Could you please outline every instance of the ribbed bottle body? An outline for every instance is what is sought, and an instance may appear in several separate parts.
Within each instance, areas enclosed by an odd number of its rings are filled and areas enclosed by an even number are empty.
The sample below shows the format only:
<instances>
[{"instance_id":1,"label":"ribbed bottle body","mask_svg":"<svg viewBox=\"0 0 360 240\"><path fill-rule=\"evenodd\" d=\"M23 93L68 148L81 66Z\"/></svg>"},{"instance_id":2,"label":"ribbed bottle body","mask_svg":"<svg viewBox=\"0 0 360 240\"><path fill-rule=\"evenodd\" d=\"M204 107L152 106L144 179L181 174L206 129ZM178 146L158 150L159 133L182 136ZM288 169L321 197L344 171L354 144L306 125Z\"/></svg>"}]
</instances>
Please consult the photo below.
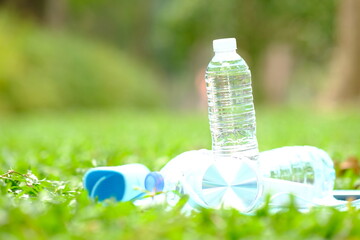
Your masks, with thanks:
<instances>
[{"instance_id":1,"label":"ribbed bottle body","mask_svg":"<svg viewBox=\"0 0 360 240\"><path fill-rule=\"evenodd\" d=\"M256 160L258 155L258 145L256 137L256 124L251 82L251 73L245 61L235 52L223 54L216 54L208 66L206 72L206 83L208 102L208 112L210 127L212 138L212 145L213 151L216 157L228 157L236 155L246 157L252 160Z\"/></svg>"}]
</instances>

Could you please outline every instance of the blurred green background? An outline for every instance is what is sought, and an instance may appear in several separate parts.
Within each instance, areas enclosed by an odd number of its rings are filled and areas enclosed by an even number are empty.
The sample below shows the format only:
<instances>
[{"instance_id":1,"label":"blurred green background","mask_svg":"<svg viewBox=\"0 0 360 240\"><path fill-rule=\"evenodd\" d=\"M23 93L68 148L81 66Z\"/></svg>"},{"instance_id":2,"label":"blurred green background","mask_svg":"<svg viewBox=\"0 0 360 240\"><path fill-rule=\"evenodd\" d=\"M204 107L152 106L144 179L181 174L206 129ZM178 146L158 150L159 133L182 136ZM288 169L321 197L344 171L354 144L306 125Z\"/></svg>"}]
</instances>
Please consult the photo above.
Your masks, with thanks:
<instances>
[{"instance_id":1,"label":"blurred green background","mask_svg":"<svg viewBox=\"0 0 360 240\"><path fill-rule=\"evenodd\" d=\"M265 208L252 216L246 216L235 210L203 210L190 216L179 214L182 202L172 211L164 211L167 207L163 205L142 211L129 203L110 204L106 207L90 201L82 185L82 177L89 168L100 166L113 166L136 162L144 164L152 170L159 170L172 158L185 151L211 147L211 137L208 124L204 77L205 69L213 54L212 39L236 37L239 53L251 67L257 122L257 135L260 151L291 145L311 145L324 149L334 159L337 176L335 184L336 189L360 189L360 110L360 0L224 0L132 0L0 0L0 239L267 239L359 239L360 210L341 212L330 209L315 209L307 214L298 213L294 207L277 214L270 214Z\"/></svg>"},{"instance_id":2,"label":"blurred green background","mask_svg":"<svg viewBox=\"0 0 360 240\"><path fill-rule=\"evenodd\" d=\"M118 1L112 0L0 0L0 114L19 112L68 110L73 109L133 108L146 109L160 108L171 109L206 109L206 100L204 96L204 70L212 55L212 39L228 37L237 37L238 51L248 63L253 74L255 105L308 105L326 108L348 105L357 106L359 102L360 88L358 61L360 50L358 6L350 0L305 0L301 1L235 0L222 1L188 0L177 1L151 0Z\"/></svg>"}]
</instances>

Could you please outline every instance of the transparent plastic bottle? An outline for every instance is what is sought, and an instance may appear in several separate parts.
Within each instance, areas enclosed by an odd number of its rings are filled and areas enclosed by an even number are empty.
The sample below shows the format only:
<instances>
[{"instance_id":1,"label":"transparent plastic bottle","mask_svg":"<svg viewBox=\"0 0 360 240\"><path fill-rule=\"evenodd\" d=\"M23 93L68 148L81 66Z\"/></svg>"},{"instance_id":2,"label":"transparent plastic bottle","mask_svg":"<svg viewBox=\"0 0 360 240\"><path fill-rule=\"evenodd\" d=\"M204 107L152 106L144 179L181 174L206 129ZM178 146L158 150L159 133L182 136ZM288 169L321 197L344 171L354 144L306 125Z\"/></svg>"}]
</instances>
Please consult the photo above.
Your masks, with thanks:
<instances>
[{"instance_id":1,"label":"transparent plastic bottle","mask_svg":"<svg viewBox=\"0 0 360 240\"><path fill-rule=\"evenodd\" d=\"M281 207L289 201L289 194L294 194L299 208L307 209L309 207L320 203L324 205L324 199L326 199L328 204L340 204L332 197L332 191L334 186L335 174L333 163L329 155L324 151L315 147L305 146L293 146L289 147L284 147L259 153L259 158L257 162L250 162L243 158L246 164L240 165L236 159L226 161L233 161L226 164L216 162L208 168L203 177L205 185L216 186L225 181L227 191L218 187L208 188L203 187L201 191L205 202L210 206L214 206L223 205L236 208L244 212L248 212L254 210L264 202L264 198L268 195L272 195L271 202L273 207ZM228 178L234 170L238 172L232 174L234 177ZM219 200L213 200L213 195ZM216 179L212 176L219 175ZM222 174L215 174L219 172Z\"/></svg>"},{"instance_id":2,"label":"transparent plastic bottle","mask_svg":"<svg viewBox=\"0 0 360 240\"><path fill-rule=\"evenodd\" d=\"M169 192L176 190L178 194L172 195L166 200L173 205L179 198L179 194L188 194L192 202L191 207L200 206L204 207L215 208L226 206L235 208L242 212L251 212L263 203L265 196L269 194L273 195L272 202L273 207L280 207L288 202L290 194L295 194L299 207L305 209L316 204L327 205L344 204L331 197L335 178L335 173L332 161L328 154L324 151L315 147L305 146L293 146L291 147L284 147L260 153L259 161L255 162L247 159L227 158L227 164L215 161L213 152L209 150L190 151L182 154L172 160L158 173L149 173L145 180L145 188L150 191L160 191Z\"/></svg>"},{"instance_id":3,"label":"transparent plastic bottle","mask_svg":"<svg viewBox=\"0 0 360 240\"><path fill-rule=\"evenodd\" d=\"M205 77L206 83L208 102L208 114L212 139L212 149L216 157L222 158L231 156L235 153L240 153L244 156L252 160L256 160L258 156L258 145L256 137L256 125L251 83L251 74L249 68L244 60L236 52L236 38L226 38L224 39L218 39L213 41L213 47L215 54L207 68Z\"/></svg>"},{"instance_id":4,"label":"transparent plastic bottle","mask_svg":"<svg viewBox=\"0 0 360 240\"><path fill-rule=\"evenodd\" d=\"M179 200L181 195L185 194L189 196L189 200L184 207L185 211L196 209L199 207L210 208L219 208L223 206L235 208L242 212L249 212L259 203L258 200L261 196L262 185L259 185L260 180L260 176L256 168L256 161L245 159L241 160L229 157L223 160L227 162L216 161L213 151L203 149L196 151L191 151L183 153L171 160L158 172L151 172L146 176L144 185L147 191L161 193L150 199L137 201L137 206L143 206L167 202L166 203L173 207Z\"/></svg>"},{"instance_id":5,"label":"transparent plastic bottle","mask_svg":"<svg viewBox=\"0 0 360 240\"><path fill-rule=\"evenodd\" d=\"M208 167L213 163L212 152L208 150L203 149L201 150L196 150L185 152L172 159L158 172L152 172L147 175L145 179L145 189L151 192L161 192L165 194L155 196L154 202L165 202L171 206L177 203L181 195L186 194L191 195L190 204L193 205L200 205L205 206L197 193L194 192L193 186L197 183L201 183L201 178Z\"/></svg>"},{"instance_id":6,"label":"transparent plastic bottle","mask_svg":"<svg viewBox=\"0 0 360 240\"><path fill-rule=\"evenodd\" d=\"M259 170L261 175L267 178L284 180L301 184L311 186L315 193L315 198L321 198L332 195L332 191L334 187L335 177L335 173L333 161L325 151L315 147L309 146L293 146L289 147L284 147L262 152L259 158ZM298 188L299 194L303 195L307 193L300 193L301 189ZM277 192L281 191L279 188L279 190L273 189Z\"/></svg>"}]
</instances>

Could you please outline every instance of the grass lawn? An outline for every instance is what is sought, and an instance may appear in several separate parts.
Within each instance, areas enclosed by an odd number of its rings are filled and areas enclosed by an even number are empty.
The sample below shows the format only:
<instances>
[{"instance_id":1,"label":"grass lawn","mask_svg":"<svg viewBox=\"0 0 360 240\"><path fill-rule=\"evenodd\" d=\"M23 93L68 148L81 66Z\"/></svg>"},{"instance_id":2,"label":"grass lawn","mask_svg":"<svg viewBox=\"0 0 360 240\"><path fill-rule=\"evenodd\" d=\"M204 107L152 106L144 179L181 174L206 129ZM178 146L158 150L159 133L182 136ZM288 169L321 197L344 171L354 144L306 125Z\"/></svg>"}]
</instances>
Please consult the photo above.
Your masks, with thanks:
<instances>
[{"instance_id":1,"label":"grass lawn","mask_svg":"<svg viewBox=\"0 0 360 240\"><path fill-rule=\"evenodd\" d=\"M81 180L85 171L93 166L116 165L137 162L147 165L151 170L158 170L170 159L185 151L204 148L211 148L211 140L206 113L184 113L124 111L105 111L103 112L82 112L22 115L3 117L0 121L0 239L207 239L326 239L360 239L360 212L351 208L348 212L340 212L327 208L319 208L305 214L298 212L289 205L289 210L275 214L269 214L266 208L259 210L255 216L245 216L234 210L213 210L205 209L190 216L180 215L181 202L172 211L164 211L164 205L141 211L130 203L116 203L105 207L101 204L91 203L82 187ZM261 151L288 145L310 145L325 149L338 163L352 156L360 159L360 111L347 111L332 113L324 113L316 111L269 109L264 107L257 109L257 131L259 146ZM336 184L337 188L354 188L358 183L359 178L350 173L338 178ZM9 170L15 171L6 175Z\"/></svg>"}]
</instances>

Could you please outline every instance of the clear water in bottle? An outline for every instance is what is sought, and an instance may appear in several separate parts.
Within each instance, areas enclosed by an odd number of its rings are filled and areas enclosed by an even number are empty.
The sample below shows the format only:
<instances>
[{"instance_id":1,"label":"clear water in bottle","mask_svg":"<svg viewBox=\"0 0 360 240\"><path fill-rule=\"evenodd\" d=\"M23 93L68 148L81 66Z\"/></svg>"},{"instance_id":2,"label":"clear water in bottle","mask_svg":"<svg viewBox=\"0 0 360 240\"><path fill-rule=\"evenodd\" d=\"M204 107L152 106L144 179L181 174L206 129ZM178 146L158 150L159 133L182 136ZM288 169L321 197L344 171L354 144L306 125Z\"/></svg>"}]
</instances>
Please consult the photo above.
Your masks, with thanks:
<instances>
[{"instance_id":1,"label":"clear water in bottle","mask_svg":"<svg viewBox=\"0 0 360 240\"><path fill-rule=\"evenodd\" d=\"M208 113L212 138L212 149L216 157L229 157L237 153L252 160L256 160L258 155L258 146L256 136L256 125L251 83L251 74L249 68L244 60L236 52L236 42L235 38L222 39L214 40L213 45L215 54L207 68L205 77L206 83L208 102Z\"/></svg>"}]
</instances>

